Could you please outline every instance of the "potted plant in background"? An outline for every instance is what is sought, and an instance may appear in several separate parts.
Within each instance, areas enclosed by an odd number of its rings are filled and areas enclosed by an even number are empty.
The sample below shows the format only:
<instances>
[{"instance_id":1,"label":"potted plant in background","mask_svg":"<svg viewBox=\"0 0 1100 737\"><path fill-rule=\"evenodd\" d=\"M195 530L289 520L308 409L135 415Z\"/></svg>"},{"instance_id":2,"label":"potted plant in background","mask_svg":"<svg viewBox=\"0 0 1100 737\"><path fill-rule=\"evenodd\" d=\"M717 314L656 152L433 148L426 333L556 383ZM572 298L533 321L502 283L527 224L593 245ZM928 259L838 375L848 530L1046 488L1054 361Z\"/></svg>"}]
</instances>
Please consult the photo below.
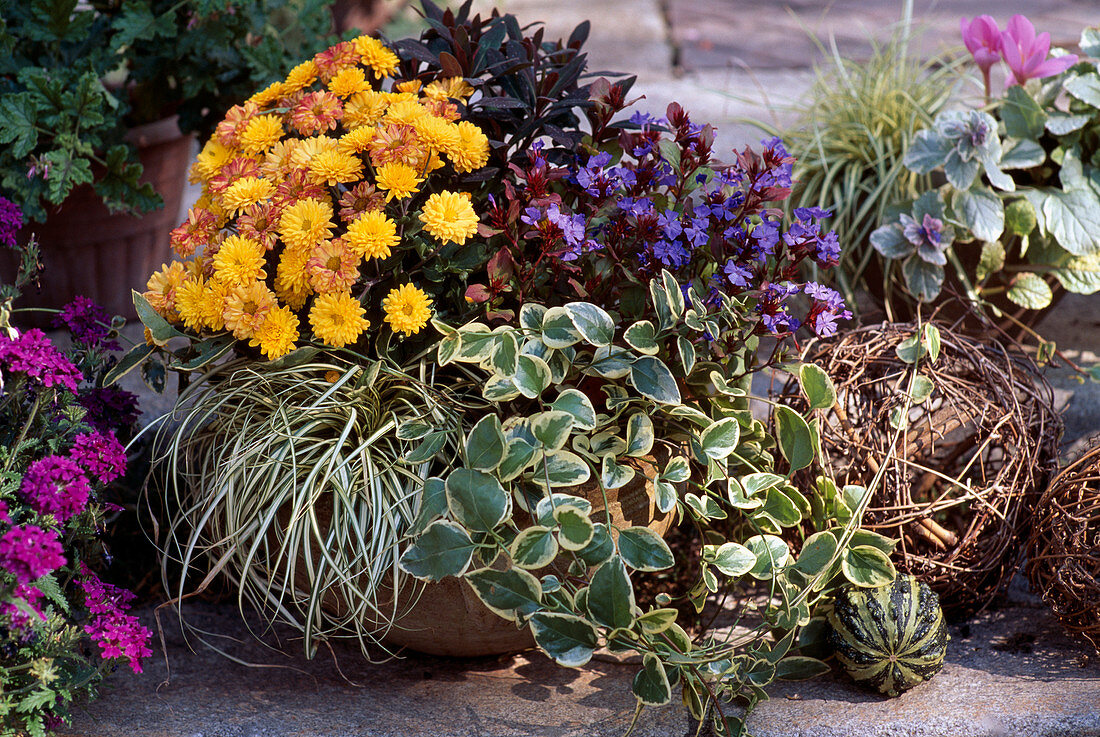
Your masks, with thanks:
<instances>
[{"instance_id":1,"label":"potted plant in background","mask_svg":"<svg viewBox=\"0 0 1100 737\"><path fill-rule=\"evenodd\" d=\"M206 137L233 103L287 72L290 60L304 56L328 45L331 20L323 0L208 0L186 4L164 0L116 0L79 3L75 0L39 0L35 2L4 2L0 33L0 191L21 207L27 222L20 239L35 231L46 270L38 295L28 288L24 304L58 308L78 293L89 295L115 313L133 315L129 291L168 256L168 233L177 221L194 132ZM0 262L9 282L16 272L15 259Z\"/></svg>"}]
</instances>

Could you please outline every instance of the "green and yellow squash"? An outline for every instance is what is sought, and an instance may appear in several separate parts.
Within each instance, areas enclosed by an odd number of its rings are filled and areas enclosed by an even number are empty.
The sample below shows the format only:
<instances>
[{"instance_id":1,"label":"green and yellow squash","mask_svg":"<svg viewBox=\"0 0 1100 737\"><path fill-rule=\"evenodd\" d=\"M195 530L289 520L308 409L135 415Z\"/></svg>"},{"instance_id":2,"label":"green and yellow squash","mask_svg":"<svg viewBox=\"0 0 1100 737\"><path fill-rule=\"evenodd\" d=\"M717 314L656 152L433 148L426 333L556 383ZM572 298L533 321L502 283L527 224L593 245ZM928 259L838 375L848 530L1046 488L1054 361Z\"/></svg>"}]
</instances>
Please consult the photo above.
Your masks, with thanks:
<instances>
[{"instance_id":1,"label":"green and yellow squash","mask_svg":"<svg viewBox=\"0 0 1100 737\"><path fill-rule=\"evenodd\" d=\"M949 638L937 594L912 576L898 575L891 584L875 588L845 587L837 595L833 609L829 615L830 630L829 639L839 659L855 682L876 688L892 697L934 676L942 667Z\"/></svg>"}]
</instances>

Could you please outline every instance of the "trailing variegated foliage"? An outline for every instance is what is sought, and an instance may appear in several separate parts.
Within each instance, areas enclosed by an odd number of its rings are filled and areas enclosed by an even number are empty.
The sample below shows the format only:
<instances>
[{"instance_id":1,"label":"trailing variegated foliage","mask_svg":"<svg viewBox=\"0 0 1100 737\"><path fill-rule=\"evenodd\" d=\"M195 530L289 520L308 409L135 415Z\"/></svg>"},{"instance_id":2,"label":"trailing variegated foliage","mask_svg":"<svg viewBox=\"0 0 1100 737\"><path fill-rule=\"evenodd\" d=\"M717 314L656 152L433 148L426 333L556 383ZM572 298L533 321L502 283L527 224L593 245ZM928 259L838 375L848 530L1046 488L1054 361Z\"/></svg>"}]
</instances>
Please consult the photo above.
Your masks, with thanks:
<instances>
[{"instance_id":1,"label":"trailing variegated foliage","mask_svg":"<svg viewBox=\"0 0 1100 737\"><path fill-rule=\"evenodd\" d=\"M894 697L932 677L942 668L949 638L937 595L927 585L910 575L896 577L891 584L873 588L844 587L839 593L828 618L832 628L829 638L839 660L854 680Z\"/></svg>"},{"instance_id":2,"label":"trailing variegated foliage","mask_svg":"<svg viewBox=\"0 0 1100 737\"><path fill-rule=\"evenodd\" d=\"M696 719L714 702L722 730L734 730L738 720L721 712L720 702L739 696L751 704L766 696L761 687L777 677L806 677L826 669L818 660L789 654L797 631L838 574L860 585L880 585L893 579L888 540L856 529L867 496L855 486L840 491L824 480L813 501L777 472L772 450L777 447L791 473L810 464L816 453L816 421L781 405L775 409L776 438L748 411L746 391L726 380L732 373L720 364L696 361L694 345L729 328L739 312L728 302L707 308L703 295L690 291L688 300L668 273L650 282L650 298L662 323L635 322L619 334L612 316L593 304L577 302L555 307L525 304L515 324L494 328L474 322L456 329L440 324L439 364L458 364L491 407L465 434L460 460L451 472L426 480L415 541L401 556L400 568L425 581L461 576L491 610L521 626L529 626L538 645L561 665L583 666L599 646L641 652L644 664L633 685L640 704L666 704L677 682ZM691 596L700 608L709 594L728 584L760 585L768 594L759 626L693 642L669 607L641 611L634 595L632 572L665 570L675 564L671 551L659 536L646 527L621 525L597 513L577 485L594 485L594 498L628 483L635 473L634 459L666 457L651 481L658 510L688 517L706 531L699 582ZM811 364L798 373L813 409L831 406L836 398L827 376ZM455 429L415 420L400 427L402 437L426 437ZM816 531L796 550L790 546L803 526ZM712 524L719 519L734 534L725 538ZM774 643L766 637L775 627L788 633Z\"/></svg>"}]
</instances>

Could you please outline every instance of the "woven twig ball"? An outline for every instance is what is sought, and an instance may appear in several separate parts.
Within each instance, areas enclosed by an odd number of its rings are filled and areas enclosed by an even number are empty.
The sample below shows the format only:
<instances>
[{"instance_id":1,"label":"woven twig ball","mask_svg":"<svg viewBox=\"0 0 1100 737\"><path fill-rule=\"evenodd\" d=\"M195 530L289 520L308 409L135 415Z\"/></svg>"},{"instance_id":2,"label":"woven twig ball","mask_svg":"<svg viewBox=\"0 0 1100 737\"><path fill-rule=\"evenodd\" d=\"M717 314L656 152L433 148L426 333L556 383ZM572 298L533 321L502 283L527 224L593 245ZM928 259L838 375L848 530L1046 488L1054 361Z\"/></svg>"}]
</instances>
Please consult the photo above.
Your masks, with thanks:
<instances>
[{"instance_id":1,"label":"woven twig ball","mask_svg":"<svg viewBox=\"0 0 1100 737\"><path fill-rule=\"evenodd\" d=\"M911 404L905 434L895 427L907 401L912 366L899 358L895 349L919 330L915 323L885 324L865 327L809 346L803 360L819 364L830 376L837 390L837 404L820 414L824 472L838 483L870 487L880 468L884 467L863 520L863 527L898 540L893 559L899 571L917 576L939 593L946 614L957 617L979 610L988 604L1017 569L1031 520L1031 511L1055 465L1061 422L1054 408L1052 392L1027 356L992 341L979 341L939 327L941 350L936 360L920 359L916 373L932 381L933 390L924 402ZM788 401L795 401L798 387L793 380L782 390ZM810 474L803 474L804 483L811 484Z\"/></svg>"},{"instance_id":2,"label":"woven twig ball","mask_svg":"<svg viewBox=\"0 0 1100 737\"><path fill-rule=\"evenodd\" d=\"M1051 607L1069 635L1084 637L1100 654L1100 439L1089 449L1060 471L1052 480L1037 508L1028 545L1027 576L1032 587Z\"/></svg>"}]
</instances>

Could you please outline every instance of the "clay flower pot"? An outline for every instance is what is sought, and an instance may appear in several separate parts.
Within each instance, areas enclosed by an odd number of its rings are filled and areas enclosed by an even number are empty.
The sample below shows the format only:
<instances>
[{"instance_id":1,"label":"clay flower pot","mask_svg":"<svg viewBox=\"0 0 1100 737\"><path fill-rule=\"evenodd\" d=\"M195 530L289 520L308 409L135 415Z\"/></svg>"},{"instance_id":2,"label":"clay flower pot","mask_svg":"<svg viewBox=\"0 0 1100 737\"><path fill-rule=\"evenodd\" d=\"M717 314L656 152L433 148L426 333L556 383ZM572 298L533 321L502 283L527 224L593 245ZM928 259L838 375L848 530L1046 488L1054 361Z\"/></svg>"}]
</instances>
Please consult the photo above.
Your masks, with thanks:
<instances>
[{"instance_id":1,"label":"clay flower pot","mask_svg":"<svg viewBox=\"0 0 1100 737\"><path fill-rule=\"evenodd\" d=\"M88 296L114 314L136 319L131 297L131 289L143 290L148 276L170 257L170 231L177 225L192 149L193 136L182 136L174 116L132 129L126 138L137 147L144 170L142 181L151 183L165 203L163 208L140 216L109 212L91 185L78 186L45 223L26 226L20 235L27 238L32 231L38 238L44 270L40 275L41 289L28 288L17 306L60 309L78 295ZM0 253L0 268L6 281L12 281L17 262L12 253Z\"/></svg>"}]
</instances>

